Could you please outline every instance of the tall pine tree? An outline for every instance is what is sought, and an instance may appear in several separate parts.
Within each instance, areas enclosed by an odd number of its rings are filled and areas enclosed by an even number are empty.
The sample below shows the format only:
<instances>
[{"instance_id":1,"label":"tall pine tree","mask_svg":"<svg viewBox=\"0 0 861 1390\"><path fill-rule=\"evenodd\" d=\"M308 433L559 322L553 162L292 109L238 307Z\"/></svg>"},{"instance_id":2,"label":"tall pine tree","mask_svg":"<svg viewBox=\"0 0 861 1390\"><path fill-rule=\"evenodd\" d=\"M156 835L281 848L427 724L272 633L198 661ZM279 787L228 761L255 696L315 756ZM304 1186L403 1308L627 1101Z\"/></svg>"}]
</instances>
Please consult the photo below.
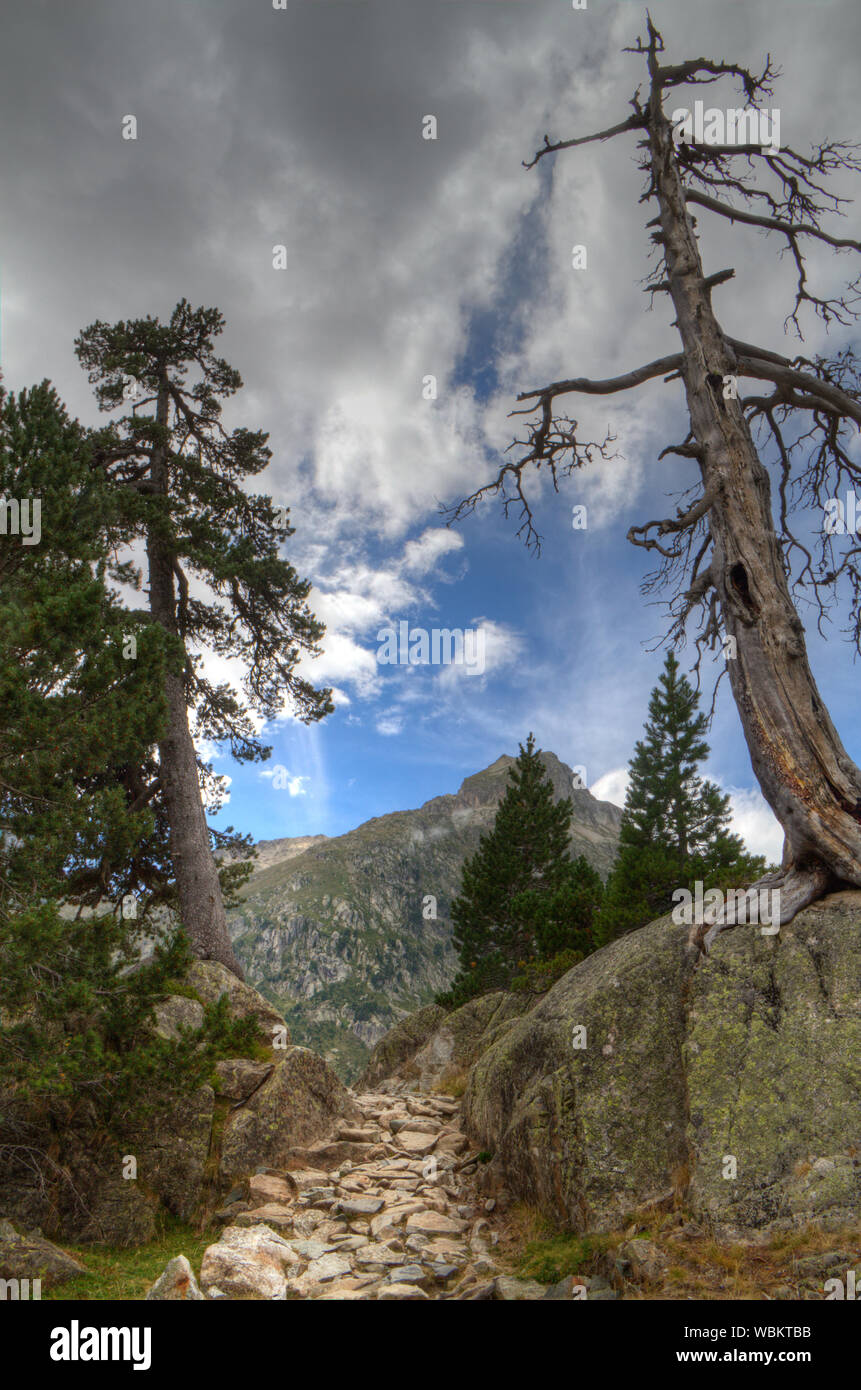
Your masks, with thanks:
<instances>
[{"instance_id":1,"label":"tall pine tree","mask_svg":"<svg viewBox=\"0 0 861 1390\"><path fill-rule=\"evenodd\" d=\"M699 699L671 651L649 702L649 718L630 764L630 781L621 825L619 854L608 881L596 928L599 945L645 924L672 909L674 889L692 889L697 878L707 887L743 887L765 869L763 858L747 854L741 838L730 832L729 798L715 784L699 777L697 768L708 755L706 716L698 710Z\"/></svg>"},{"instance_id":2,"label":"tall pine tree","mask_svg":"<svg viewBox=\"0 0 861 1390\"><path fill-rule=\"evenodd\" d=\"M492 830L481 839L477 852L464 863L460 893L452 905L453 940L460 954L460 968L450 991L438 997L441 1003L453 1006L487 990L506 987L523 964L568 950L591 950L591 917L601 892L601 880L582 857L572 864L569 854L569 830L572 811L571 799L554 802L554 792L531 733L509 772L509 785L500 804Z\"/></svg>"},{"instance_id":3,"label":"tall pine tree","mask_svg":"<svg viewBox=\"0 0 861 1390\"><path fill-rule=\"evenodd\" d=\"M94 438L95 459L122 504L122 539L145 543L149 608L138 616L157 624L184 649L183 668L164 673L167 722L159 746L159 767L142 776L141 795L157 801L166 818L182 923L198 956L218 960L242 977L229 938L214 846L237 848L240 838L208 827L200 783L213 773L196 755L194 735L229 745L233 758L242 761L263 760L272 752L255 737L256 720L275 717L287 698L305 723L331 713L330 691L316 691L295 669L302 654L315 655L324 630L306 606L310 586L280 554L281 543L293 534L286 515L268 496L245 490L244 482L266 468L271 456L264 433L238 427L228 434L221 421L222 402L242 387L240 374L214 352L213 341L225 324L218 309L194 309L182 299L166 325L151 317L110 326L98 321L82 331L75 345L103 411L125 406L124 414ZM235 658L245 671L242 694L207 677L201 658L202 647L222 658Z\"/></svg>"}]
</instances>

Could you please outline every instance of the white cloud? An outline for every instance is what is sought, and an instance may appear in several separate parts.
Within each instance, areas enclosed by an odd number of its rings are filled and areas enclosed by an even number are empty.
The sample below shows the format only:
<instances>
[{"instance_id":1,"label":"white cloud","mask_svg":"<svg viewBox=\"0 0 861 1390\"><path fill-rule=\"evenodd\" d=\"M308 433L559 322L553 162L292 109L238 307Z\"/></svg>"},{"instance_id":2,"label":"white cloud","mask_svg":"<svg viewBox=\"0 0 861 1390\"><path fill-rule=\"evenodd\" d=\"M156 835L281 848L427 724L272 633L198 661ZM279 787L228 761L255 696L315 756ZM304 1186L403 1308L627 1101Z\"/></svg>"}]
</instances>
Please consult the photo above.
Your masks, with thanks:
<instances>
[{"instance_id":1,"label":"white cloud","mask_svg":"<svg viewBox=\"0 0 861 1390\"><path fill-rule=\"evenodd\" d=\"M210 763L220 757L225 755L213 741L205 737L199 736L194 739L194 744L197 754L203 762Z\"/></svg>"},{"instance_id":2,"label":"white cloud","mask_svg":"<svg viewBox=\"0 0 861 1390\"><path fill-rule=\"evenodd\" d=\"M320 687L332 682L351 684L360 697L366 697L376 694L380 687L380 676L375 653L362 646L349 635L335 631L327 633L322 644L322 655L312 660L306 658L300 665L301 673Z\"/></svg>"},{"instance_id":3,"label":"white cloud","mask_svg":"<svg viewBox=\"0 0 861 1390\"><path fill-rule=\"evenodd\" d=\"M448 528L437 527L426 529L417 539L407 542L404 548L401 564L404 572L422 575L433 569L441 558L446 554L463 549L464 545L463 535Z\"/></svg>"},{"instance_id":4,"label":"white cloud","mask_svg":"<svg viewBox=\"0 0 861 1390\"><path fill-rule=\"evenodd\" d=\"M474 471L481 461L477 409L471 392L460 387L432 404L420 399L422 373L418 362L412 370L403 362L390 362L370 379L344 380L338 398L325 409L315 440L316 488L324 498L337 499L351 523L357 514L367 515L376 533L396 538L419 517L431 511L437 498L456 490L468 466ZM425 360L436 360L440 346L426 345ZM432 327L424 318L420 323L424 337ZM452 343L445 355L451 361L457 345ZM436 328L438 315L430 315Z\"/></svg>"},{"instance_id":5,"label":"white cloud","mask_svg":"<svg viewBox=\"0 0 861 1390\"><path fill-rule=\"evenodd\" d=\"M396 736L402 732L404 725L404 721L402 716L398 714L388 714L378 719L376 723L376 728L378 733L383 736Z\"/></svg>"},{"instance_id":6,"label":"white cloud","mask_svg":"<svg viewBox=\"0 0 861 1390\"><path fill-rule=\"evenodd\" d=\"M767 863L780 864L783 850L784 833L758 788L740 788L725 786L721 789L728 792L731 798L731 814L732 830L742 837L747 848L751 853L764 855Z\"/></svg>"},{"instance_id":7,"label":"white cloud","mask_svg":"<svg viewBox=\"0 0 861 1390\"><path fill-rule=\"evenodd\" d=\"M341 634L366 631L378 624L382 617L382 609L379 599L366 592L358 592L345 588L327 592L324 588L315 588L310 598L310 603L315 615L327 626L327 633L337 632ZM355 576L352 581L358 587L360 582L359 577Z\"/></svg>"},{"instance_id":8,"label":"white cloud","mask_svg":"<svg viewBox=\"0 0 861 1390\"><path fill-rule=\"evenodd\" d=\"M436 570L445 556L464 549L464 537L443 527L427 527L418 537L409 541L381 567L374 567L360 556L344 563L326 577L320 576L310 598L311 607L327 628L319 658L302 662L302 673L318 685L340 680L351 685L360 698L371 698L379 694L381 687L377 662L378 632L417 611L437 611L438 605L427 590L416 584L415 580ZM486 639L490 663L504 664L503 646L512 642L501 626L488 622ZM363 647L360 637L370 644Z\"/></svg>"},{"instance_id":9,"label":"white cloud","mask_svg":"<svg viewBox=\"0 0 861 1390\"><path fill-rule=\"evenodd\" d=\"M609 771L596 780L588 789L596 799L607 801L620 807L624 807L625 800L630 779L628 767L619 767Z\"/></svg>"}]
</instances>

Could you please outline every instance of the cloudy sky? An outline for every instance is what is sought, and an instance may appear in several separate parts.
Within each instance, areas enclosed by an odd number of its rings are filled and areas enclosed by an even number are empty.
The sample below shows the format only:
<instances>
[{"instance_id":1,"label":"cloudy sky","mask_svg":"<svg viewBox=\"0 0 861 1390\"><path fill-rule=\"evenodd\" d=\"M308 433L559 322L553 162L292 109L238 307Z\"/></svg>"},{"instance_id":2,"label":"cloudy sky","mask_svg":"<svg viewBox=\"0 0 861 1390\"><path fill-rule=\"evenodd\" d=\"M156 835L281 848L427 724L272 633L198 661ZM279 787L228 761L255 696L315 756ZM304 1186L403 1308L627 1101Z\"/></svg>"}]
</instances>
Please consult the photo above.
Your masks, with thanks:
<instances>
[{"instance_id":1,"label":"cloudy sky","mask_svg":"<svg viewBox=\"0 0 861 1390\"><path fill-rule=\"evenodd\" d=\"M284 10L262 0L2 0L0 271L3 372L12 390L49 376L73 413L93 424L99 416L72 348L75 334L92 320L168 315L179 297L221 308L228 323L219 347L245 379L229 420L270 431L269 493L293 510L289 558L314 581L313 605L329 631L313 678L336 689L337 713L309 729L285 713L265 734L274 754L264 772L217 755L216 768L232 778L230 804L221 819L261 838L341 830L447 791L534 732L540 745L581 768L595 793L622 802L625 771L662 663L663 611L639 592L647 557L625 541L630 524L664 514L691 465L657 455L687 432L679 387L651 383L628 395L575 403L583 438L614 433L619 457L570 479L558 497L532 481L543 554L530 555L493 500L452 530L439 511L493 476L512 434L517 392L564 376L612 376L678 347L662 296L651 312L641 284L651 265L633 136L564 153L528 172L522 166L543 140L596 131L625 118L644 65L621 49L645 29L642 4L591 0L584 12L565 0L288 0ZM655 0L651 11L673 59L705 55L761 68L769 51L783 72L775 94L783 142L797 147L857 132L857 73L861 12L855 0ZM736 280L716 293L716 309L731 334L781 351L794 278L775 240L702 214L698 222L707 269L735 266ZM708 772L733 794L738 824L752 848L778 856L782 837L757 791L733 702L724 682L718 701ZM479 631L485 668L381 665L378 633L405 620L413 628ZM813 669L850 753L861 760L857 673L837 620L825 641L810 633ZM826 288L848 275L847 261L828 256L811 261ZM819 325L806 323L806 352L826 347ZM587 269L572 268L572 245L587 246ZM586 506L587 529L572 528L572 507ZM136 117L137 139L122 138L126 116ZM422 138L432 114L437 139Z\"/></svg>"}]
</instances>

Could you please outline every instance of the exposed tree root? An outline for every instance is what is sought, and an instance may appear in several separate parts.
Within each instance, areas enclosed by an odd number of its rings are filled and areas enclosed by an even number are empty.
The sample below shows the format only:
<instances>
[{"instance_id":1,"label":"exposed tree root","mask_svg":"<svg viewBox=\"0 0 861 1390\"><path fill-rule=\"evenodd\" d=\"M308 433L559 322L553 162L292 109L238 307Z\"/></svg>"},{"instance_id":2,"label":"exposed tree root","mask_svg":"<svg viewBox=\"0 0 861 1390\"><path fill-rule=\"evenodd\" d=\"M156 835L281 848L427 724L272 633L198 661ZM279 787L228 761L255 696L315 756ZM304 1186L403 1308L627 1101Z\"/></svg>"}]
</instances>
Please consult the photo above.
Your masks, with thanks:
<instances>
[{"instance_id":1,"label":"exposed tree root","mask_svg":"<svg viewBox=\"0 0 861 1390\"><path fill-rule=\"evenodd\" d=\"M781 926L787 924L805 907L822 896L837 884L834 875L821 861L814 861L803 865L792 864L774 873L765 875L741 894L727 894L723 906L707 908L703 914L703 921L692 928L690 942L703 955L707 955L715 939L720 933L737 925L758 925L765 934L775 935ZM779 912L773 894L779 890Z\"/></svg>"}]
</instances>

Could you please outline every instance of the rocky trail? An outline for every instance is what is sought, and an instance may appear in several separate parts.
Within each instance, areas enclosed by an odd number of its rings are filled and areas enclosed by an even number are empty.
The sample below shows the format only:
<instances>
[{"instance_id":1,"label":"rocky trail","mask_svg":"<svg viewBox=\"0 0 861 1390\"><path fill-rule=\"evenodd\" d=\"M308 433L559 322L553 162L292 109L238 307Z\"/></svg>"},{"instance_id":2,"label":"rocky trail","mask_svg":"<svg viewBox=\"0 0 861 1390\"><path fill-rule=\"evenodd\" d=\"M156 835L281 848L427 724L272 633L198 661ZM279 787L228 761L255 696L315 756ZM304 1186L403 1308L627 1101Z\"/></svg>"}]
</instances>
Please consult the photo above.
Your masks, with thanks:
<instances>
[{"instance_id":1,"label":"rocky trail","mask_svg":"<svg viewBox=\"0 0 861 1390\"><path fill-rule=\"evenodd\" d=\"M173 1260L148 1296L152 1298L406 1300L519 1298L544 1296L546 1290L503 1274L492 1256L499 1236L494 1226L497 1199L481 1197L475 1188L483 1167L459 1125L460 1103L450 1099L379 1091L352 1096L361 1122L335 1125L330 1135L309 1147L294 1150L284 1170L261 1170L231 1194L214 1219L225 1226L218 1243L207 1248L202 1261L199 1290L185 1258Z\"/></svg>"}]
</instances>

